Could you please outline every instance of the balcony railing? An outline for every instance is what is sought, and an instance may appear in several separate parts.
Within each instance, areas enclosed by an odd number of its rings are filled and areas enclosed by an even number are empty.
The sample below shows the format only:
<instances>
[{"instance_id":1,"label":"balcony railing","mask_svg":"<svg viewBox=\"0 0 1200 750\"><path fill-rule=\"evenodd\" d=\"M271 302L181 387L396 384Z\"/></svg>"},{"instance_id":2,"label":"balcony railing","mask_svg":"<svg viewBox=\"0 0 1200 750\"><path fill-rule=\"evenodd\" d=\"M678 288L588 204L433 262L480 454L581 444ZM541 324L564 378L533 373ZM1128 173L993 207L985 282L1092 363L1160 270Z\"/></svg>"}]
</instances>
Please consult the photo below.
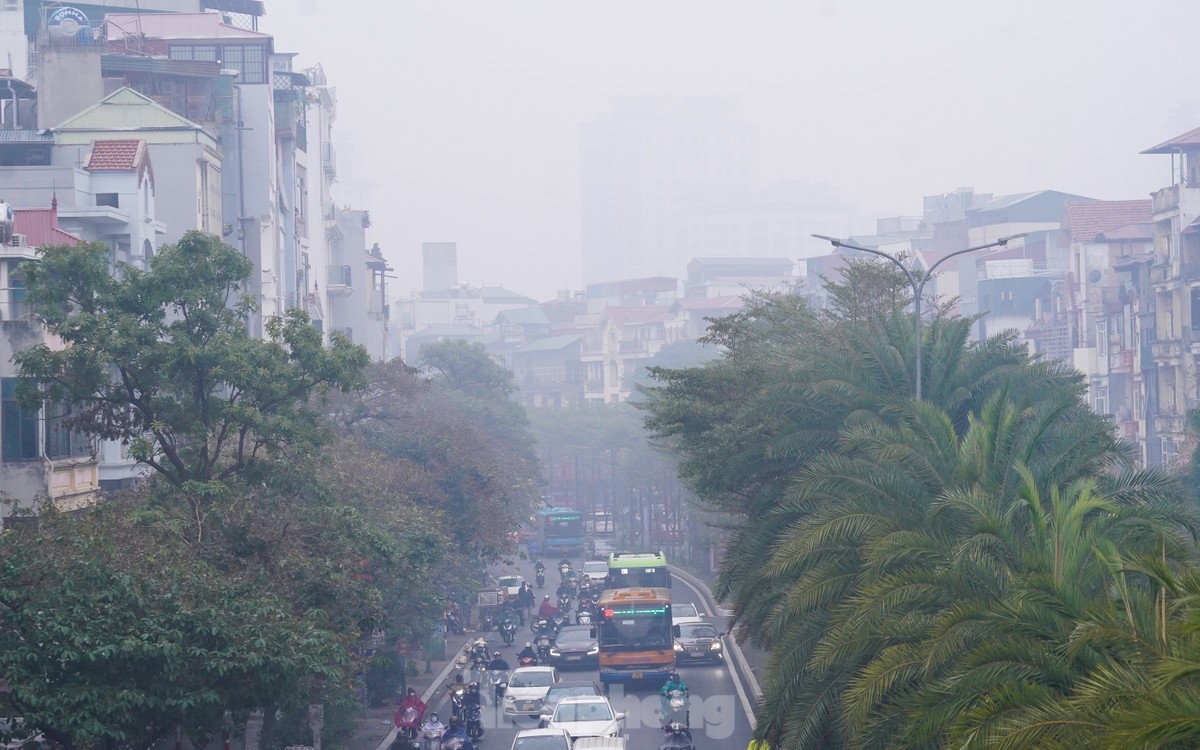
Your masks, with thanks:
<instances>
[{"instance_id":1,"label":"balcony railing","mask_svg":"<svg viewBox=\"0 0 1200 750\"><path fill-rule=\"evenodd\" d=\"M586 380L584 386L585 393L602 393L605 389L605 385L603 380Z\"/></svg>"},{"instance_id":2,"label":"balcony railing","mask_svg":"<svg viewBox=\"0 0 1200 750\"><path fill-rule=\"evenodd\" d=\"M1151 342L1151 347L1152 355L1155 360L1179 360L1182 356L1183 349L1181 340L1161 340Z\"/></svg>"},{"instance_id":3,"label":"balcony railing","mask_svg":"<svg viewBox=\"0 0 1200 750\"><path fill-rule=\"evenodd\" d=\"M1157 214L1179 209L1179 185L1173 185L1159 190L1152 197L1153 213Z\"/></svg>"},{"instance_id":4,"label":"balcony railing","mask_svg":"<svg viewBox=\"0 0 1200 750\"><path fill-rule=\"evenodd\" d=\"M1154 421L1156 431L1160 434L1171 434L1182 435L1185 431L1185 417L1174 415L1161 414L1155 416Z\"/></svg>"}]
</instances>

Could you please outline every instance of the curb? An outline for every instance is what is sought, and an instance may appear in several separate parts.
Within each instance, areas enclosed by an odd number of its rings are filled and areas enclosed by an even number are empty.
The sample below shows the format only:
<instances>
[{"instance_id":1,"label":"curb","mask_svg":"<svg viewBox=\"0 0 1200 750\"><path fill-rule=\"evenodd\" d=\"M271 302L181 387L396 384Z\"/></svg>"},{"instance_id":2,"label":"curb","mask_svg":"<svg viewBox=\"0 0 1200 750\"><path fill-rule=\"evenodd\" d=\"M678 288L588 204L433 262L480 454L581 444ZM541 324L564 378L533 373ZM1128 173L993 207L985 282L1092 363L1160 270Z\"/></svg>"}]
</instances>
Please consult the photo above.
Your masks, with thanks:
<instances>
[{"instance_id":1,"label":"curb","mask_svg":"<svg viewBox=\"0 0 1200 750\"><path fill-rule=\"evenodd\" d=\"M740 646L734 638L728 638L727 647L734 657L735 667L748 686L752 688L756 705L761 700L762 694L760 686L755 675L749 665ZM672 574L679 577L704 596L706 605L716 614L719 610L717 603L707 585L702 581L690 573L674 565L667 565Z\"/></svg>"},{"instance_id":2,"label":"curb","mask_svg":"<svg viewBox=\"0 0 1200 750\"><path fill-rule=\"evenodd\" d=\"M421 696L421 700L427 704L437 691L443 687L446 679L453 670L458 666L456 660L460 654L462 654L472 641L473 639L464 642L462 646L458 648L448 660L441 672L435 677L430 685ZM394 741L399 730L394 726L376 748L376 750L387 750Z\"/></svg>"}]
</instances>

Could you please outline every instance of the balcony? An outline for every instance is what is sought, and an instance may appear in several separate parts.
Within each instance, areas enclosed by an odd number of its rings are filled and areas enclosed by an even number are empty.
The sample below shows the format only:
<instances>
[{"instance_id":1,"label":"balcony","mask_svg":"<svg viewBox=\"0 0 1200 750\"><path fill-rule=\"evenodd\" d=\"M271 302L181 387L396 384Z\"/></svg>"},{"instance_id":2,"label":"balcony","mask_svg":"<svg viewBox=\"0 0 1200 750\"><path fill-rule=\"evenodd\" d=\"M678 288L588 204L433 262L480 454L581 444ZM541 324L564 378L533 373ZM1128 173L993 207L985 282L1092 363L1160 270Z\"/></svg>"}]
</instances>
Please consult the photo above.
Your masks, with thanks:
<instances>
[{"instance_id":1,"label":"balcony","mask_svg":"<svg viewBox=\"0 0 1200 750\"><path fill-rule=\"evenodd\" d=\"M328 290L330 294L338 296L348 296L353 293L352 278L352 267L348 265L330 265L328 268Z\"/></svg>"},{"instance_id":2,"label":"balcony","mask_svg":"<svg viewBox=\"0 0 1200 750\"><path fill-rule=\"evenodd\" d=\"M605 390L605 384L603 380L586 380L584 386L585 393L603 393Z\"/></svg>"},{"instance_id":3,"label":"balcony","mask_svg":"<svg viewBox=\"0 0 1200 750\"><path fill-rule=\"evenodd\" d=\"M1128 374L1132 373L1134 360L1134 351L1130 349L1125 350L1112 350L1109 354L1109 368L1110 372L1120 374Z\"/></svg>"},{"instance_id":4,"label":"balcony","mask_svg":"<svg viewBox=\"0 0 1200 750\"><path fill-rule=\"evenodd\" d=\"M1182 341L1178 339L1153 341L1150 343L1152 356L1156 362L1161 364L1176 365L1181 362L1183 351Z\"/></svg>"},{"instance_id":5,"label":"balcony","mask_svg":"<svg viewBox=\"0 0 1200 750\"><path fill-rule=\"evenodd\" d=\"M647 342L640 340L624 340L619 342L619 352L622 354L627 354L646 353L648 350Z\"/></svg>"},{"instance_id":6,"label":"balcony","mask_svg":"<svg viewBox=\"0 0 1200 750\"><path fill-rule=\"evenodd\" d=\"M1152 198L1153 214L1156 219L1160 213L1178 212L1179 204L1179 185L1172 185L1172 186L1161 189L1155 193Z\"/></svg>"},{"instance_id":7,"label":"balcony","mask_svg":"<svg viewBox=\"0 0 1200 750\"><path fill-rule=\"evenodd\" d=\"M1164 436L1172 435L1181 436L1185 433L1185 417L1181 416L1165 414L1159 414L1154 417L1155 429L1158 434Z\"/></svg>"}]
</instances>

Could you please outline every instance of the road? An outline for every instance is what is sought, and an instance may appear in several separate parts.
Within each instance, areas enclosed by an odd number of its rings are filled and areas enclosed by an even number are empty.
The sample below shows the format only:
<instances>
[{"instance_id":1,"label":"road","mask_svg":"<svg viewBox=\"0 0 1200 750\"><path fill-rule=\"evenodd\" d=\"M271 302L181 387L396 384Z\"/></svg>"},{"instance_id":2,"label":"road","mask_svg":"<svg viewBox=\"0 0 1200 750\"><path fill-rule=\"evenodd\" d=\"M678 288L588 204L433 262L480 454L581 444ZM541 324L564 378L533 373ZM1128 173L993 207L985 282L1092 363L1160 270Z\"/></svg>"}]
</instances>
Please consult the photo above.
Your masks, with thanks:
<instances>
[{"instance_id":1,"label":"road","mask_svg":"<svg viewBox=\"0 0 1200 750\"><path fill-rule=\"evenodd\" d=\"M698 750L713 748L745 748L750 741L753 690L747 687L731 663L718 666L685 665L678 669L689 688L691 697L691 727ZM627 692L614 685L610 695L615 709L626 713L625 736L629 738L629 750L658 750L662 737L657 686ZM485 732L481 745L482 750L510 750L515 733L520 729L536 727L535 720L523 719L516 728L501 717L492 705L484 710ZM721 624L706 602L706 598L681 577L674 576L672 592L674 601L694 601L702 613ZM515 666L517 652L531 636L526 626L512 647L506 647L496 631L485 634L492 651L499 650L510 664ZM532 561L522 560L516 564L491 569L493 575L516 571L532 583L534 579ZM551 594L558 581L557 560L547 560L547 588L537 591L538 595ZM561 672L562 679L600 679L595 670ZM449 716L449 705L434 703L442 716ZM577 569L583 560L575 560Z\"/></svg>"}]
</instances>

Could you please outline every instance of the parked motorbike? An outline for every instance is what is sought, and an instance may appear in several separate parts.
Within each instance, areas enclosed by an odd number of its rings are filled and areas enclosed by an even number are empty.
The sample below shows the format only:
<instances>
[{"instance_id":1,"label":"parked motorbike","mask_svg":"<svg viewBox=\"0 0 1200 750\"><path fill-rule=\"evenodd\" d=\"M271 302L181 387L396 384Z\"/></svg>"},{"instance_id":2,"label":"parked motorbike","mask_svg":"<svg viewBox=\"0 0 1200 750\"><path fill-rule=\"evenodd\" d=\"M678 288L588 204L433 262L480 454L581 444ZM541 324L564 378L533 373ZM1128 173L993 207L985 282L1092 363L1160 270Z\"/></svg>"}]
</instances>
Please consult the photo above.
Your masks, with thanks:
<instances>
[{"instance_id":1,"label":"parked motorbike","mask_svg":"<svg viewBox=\"0 0 1200 750\"><path fill-rule=\"evenodd\" d=\"M445 614L445 624L447 633L457 635L461 635L465 632L458 618L458 615L452 610L447 610Z\"/></svg>"}]
</instances>

